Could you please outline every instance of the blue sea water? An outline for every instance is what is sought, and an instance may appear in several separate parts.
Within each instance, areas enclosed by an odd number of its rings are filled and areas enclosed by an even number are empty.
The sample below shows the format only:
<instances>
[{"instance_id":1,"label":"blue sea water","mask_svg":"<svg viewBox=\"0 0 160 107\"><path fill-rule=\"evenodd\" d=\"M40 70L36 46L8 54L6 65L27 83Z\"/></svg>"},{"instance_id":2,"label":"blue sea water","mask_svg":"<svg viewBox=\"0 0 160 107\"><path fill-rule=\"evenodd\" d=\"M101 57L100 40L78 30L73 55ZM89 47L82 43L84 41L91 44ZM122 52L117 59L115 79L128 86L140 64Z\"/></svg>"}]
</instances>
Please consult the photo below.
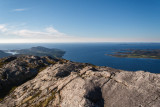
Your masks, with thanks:
<instances>
[{"instance_id":1,"label":"blue sea water","mask_svg":"<svg viewBox=\"0 0 160 107\"><path fill-rule=\"evenodd\" d=\"M107 66L115 68L124 70L133 71L142 70L155 73L160 73L160 60L158 59L137 58L121 58L109 56L104 55L107 54L123 49L160 49L160 43L56 43L54 44L0 44L0 50L20 49L29 48L35 46L43 46L49 48L57 48L66 51L66 53L63 57L63 58L74 61L78 62L91 63L95 65L102 66Z\"/></svg>"}]
</instances>

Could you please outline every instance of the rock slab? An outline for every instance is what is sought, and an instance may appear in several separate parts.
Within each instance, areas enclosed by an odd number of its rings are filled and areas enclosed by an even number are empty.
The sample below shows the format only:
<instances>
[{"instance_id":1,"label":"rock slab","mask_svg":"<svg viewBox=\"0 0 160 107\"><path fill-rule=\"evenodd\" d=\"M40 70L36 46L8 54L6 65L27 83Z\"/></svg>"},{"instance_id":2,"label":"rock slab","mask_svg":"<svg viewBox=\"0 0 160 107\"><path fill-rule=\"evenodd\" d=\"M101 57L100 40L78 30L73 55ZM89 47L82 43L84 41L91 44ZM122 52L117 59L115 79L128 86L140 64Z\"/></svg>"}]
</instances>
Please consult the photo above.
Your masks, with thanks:
<instances>
[{"instance_id":1,"label":"rock slab","mask_svg":"<svg viewBox=\"0 0 160 107\"><path fill-rule=\"evenodd\" d=\"M47 67L36 75L32 79L25 82L19 86L6 96L0 103L0 107L160 107L160 74L155 74L147 72L141 71L134 72L128 71L119 70L108 67L102 67L96 66L89 64L72 62L64 59L57 60L53 60L57 62L53 64L48 64L48 67ZM13 61L9 62L7 66L12 66ZM17 65L14 67L23 66L21 65ZM14 71L19 73L19 70ZM0 68L3 69L5 68Z\"/></svg>"}]
</instances>

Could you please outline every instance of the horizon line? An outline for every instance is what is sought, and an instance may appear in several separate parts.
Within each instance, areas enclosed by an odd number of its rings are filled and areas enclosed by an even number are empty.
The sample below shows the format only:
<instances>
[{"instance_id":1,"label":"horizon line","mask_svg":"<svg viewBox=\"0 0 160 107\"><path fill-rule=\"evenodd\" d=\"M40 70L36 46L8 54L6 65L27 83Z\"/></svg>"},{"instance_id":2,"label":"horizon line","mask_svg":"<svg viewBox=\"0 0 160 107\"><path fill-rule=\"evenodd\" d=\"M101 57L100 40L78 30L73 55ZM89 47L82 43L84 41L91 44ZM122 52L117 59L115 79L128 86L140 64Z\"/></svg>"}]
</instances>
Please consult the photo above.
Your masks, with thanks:
<instances>
[{"instance_id":1,"label":"horizon line","mask_svg":"<svg viewBox=\"0 0 160 107\"><path fill-rule=\"evenodd\" d=\"M55 44L68 43L68 44L73 43L82 43L80 44L87 43L160 43L160 42L28 42L24 43L16 42L18 43L12 42L14 43L0 43L1 44L31 44L29 43L36 44Z\"/></svg>"}]
</instances>

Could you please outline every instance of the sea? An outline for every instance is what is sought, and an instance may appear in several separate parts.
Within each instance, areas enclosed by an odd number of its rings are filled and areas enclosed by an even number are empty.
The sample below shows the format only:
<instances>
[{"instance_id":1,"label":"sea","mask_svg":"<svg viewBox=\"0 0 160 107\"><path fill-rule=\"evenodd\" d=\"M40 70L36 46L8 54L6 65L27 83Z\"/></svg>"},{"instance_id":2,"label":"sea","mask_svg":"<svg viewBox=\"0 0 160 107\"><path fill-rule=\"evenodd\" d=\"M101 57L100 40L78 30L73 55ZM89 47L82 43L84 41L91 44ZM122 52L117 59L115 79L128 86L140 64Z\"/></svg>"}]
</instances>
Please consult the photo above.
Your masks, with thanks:
<instances>
[{"instance_id":1,"label":"sea","mask_svg":"<svg viewBox=\"0 0 160 107\"><path fill-rule=\"evenodd\" d=\"M30 44L0 44L0 50L4 50L21 49L25 49L37 46L41 46L49 48L57 48L66 51L66 54L62 57L65 59L77 62L88 63L89 63L100 66L106 66L118 69L130 71L137 71L142 70L148 72L156 73L160 73L160 59L139 58L123 58L115 57L107 55L105 54L111 54L114 52L121 51L119 50L126 49L160 49L160 43L44 43L46 44L38 43L34 43Z\"/></svg>"}]
</instances>

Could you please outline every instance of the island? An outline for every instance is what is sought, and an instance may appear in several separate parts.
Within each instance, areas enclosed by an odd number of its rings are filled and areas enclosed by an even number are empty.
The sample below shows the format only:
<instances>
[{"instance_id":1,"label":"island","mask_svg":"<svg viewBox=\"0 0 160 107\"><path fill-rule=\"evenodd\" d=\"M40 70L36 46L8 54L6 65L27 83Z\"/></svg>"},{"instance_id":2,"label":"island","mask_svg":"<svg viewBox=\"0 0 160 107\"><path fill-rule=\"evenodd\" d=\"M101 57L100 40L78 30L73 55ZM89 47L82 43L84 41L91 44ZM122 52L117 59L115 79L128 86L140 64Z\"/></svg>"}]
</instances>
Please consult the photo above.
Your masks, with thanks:
<instances>
[{"instance_id":1,"label":"island","mask_svg":"<svg viewBox=\"0 0 160 107\"><path fill-rule=\"evenodd\" d=\"M15 50L5 50L4 52L8 53L9 54L14 53L11 55L28 55L43 56L48 56L56 58L61 58L65 53L65 51L58 49L55 48L51 49L45 47L39 46L35 47L33 47L29 49L25 49Z\"/></svg>"},{"instance_id":2,"label":"island","mask_svg":"<svg viewBox=\"0 0 160 107\"><path fill-rule=\"evenodd\" d=\"M160 49L124 49L117 52L112 53L114 54L109 54L111 56L119 57L132 58L149 58L156 59L160 59ZM105 54L107 55L109 55L107 54Z\"/></svg>"}]
</instances>

